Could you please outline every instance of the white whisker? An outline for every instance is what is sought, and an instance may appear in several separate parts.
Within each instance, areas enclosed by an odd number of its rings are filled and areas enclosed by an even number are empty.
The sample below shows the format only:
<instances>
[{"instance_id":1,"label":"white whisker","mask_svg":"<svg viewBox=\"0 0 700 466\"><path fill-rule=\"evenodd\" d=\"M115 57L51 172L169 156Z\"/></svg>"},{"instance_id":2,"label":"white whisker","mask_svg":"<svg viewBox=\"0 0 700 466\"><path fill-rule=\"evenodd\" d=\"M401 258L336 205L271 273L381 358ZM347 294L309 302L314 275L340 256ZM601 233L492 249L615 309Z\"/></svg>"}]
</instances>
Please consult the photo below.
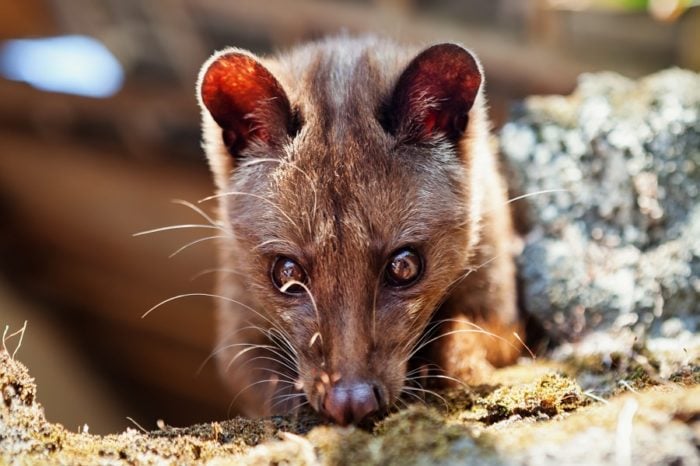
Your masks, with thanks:
<instances>
[{"instance_id":1,"label":"white whisker","mask_svg":"<svg viewBox=\"0 0 700 466\"><path fill-rule=\"evenodd\" d=\"M279 327L278 324L273 321L265 315L246 304L237 300L220 295L209 293L185 293L187 294L182 294L171 297L164 300L152 307L141 316L141 318L147 317L150 313L166 304L176 300L191 297L205 297L224 300L238 305L252 312L264 320L282 334L286 334L286 331Z\"/></svg>"},{"instance_id":2,"label":"white whisker","mask_svg":"<svg viewBox=\"0 0 700 466\"><path fill-rule=\"evenodd\" d=\"M413 391L404 391L402 388L401 395L405 395L410 396L414 398L424 405L426 404L426 401L418 395L417 394L412 392ZM398 400L397 401L401 399L400 397L396 399ZM404 402L404 406L407 407L407 406Z\"/></svg>"},{"instance_id":3,"label":"white whisker","mask_svg":"<svg viewBox=\"0 0 700 466\"><path fill-rule=\"evenodd\" d=\"M212 225L219 227L219 223L214 220L206 213L203 210L192 203L191 202L179 199L174 199L170 201L175 204L181 205L189 208L198 214Z\"/></svg>"},{"instance_id":4,"label":"white whisker","mask_svg":"<svg viewBox=\"0 0 700 466\"><path fill-rule=\"evenodd\" d=\"M510 199L505 203L506 205L516 201L535 196L544 194L564 192L572 192L567 189L547 189L543 190L524 194Z\"/></svg>"},{"instance_id":5,"label":"white whisker","mask_svg":"<svg viewBox=\"0 0 700 466\"><path fill-rule=\"evenodd\" d=\"M536 355L534 353L527 345L520 336L517 332L513 332L513 334L516 338L528 352L531 357L533 360L537 359Z\"/></svg>"},{"instance_id":6,"label":"white whisker","mask_svg":"<svg viewBox=\"0 0 700 466\"><path fill-rule=\"evenodd\" d=\"M241 272L233 269L219 268L210 268L201 271L197 273L190 277L190 281L194 281L206 275L214 273L227 273L244 276L246 275Z\"/></svg>"},{"instance_id":7,"label":"white whisker","mask_svg":"<svg viewBox=\"0 0 700 466\"><path fill-rule=\"evenodd\" d=\"M461 323L475 327L472 329L458 329L446 332L430 339L413 349L409 355L405 360L406 361L413 357L416 353L431 343L447 336L464 333L474 333L483 334L497 339L507 344L514 349L518 349L516 346L501 336L485 330L476 324L465 320L455 319L445 319L444 322L452 322Z\"/></svg>"},{"instance_id":8,"label":"white whisker","mask_svg":"<svg viewBox=\"0 0 700 466\"><path fill-rule=\"evenodd\" d=\"M292 226L296 228L298 233L301 234L302 230L281 207L266 197L251 193L241 192L236 191L227 192L221 193L206 197L198 201L198 203L206 202L210 200L217 199L228 196L249 196L267 203L280 212L280 214L288 220Z\"/></svg>"},{"instance_id":9,"label":"white whisker","mask_svg":"<svg viewBox=\"0 0 700 466\"><path fill-rule=\"evenodd\" d=\"M295 244L293 242L280 239L271 239L262 242L258 244L252 248L253 251L257 250L269 244L281 243L282 244L290 245L295 248Z\"/></svg>"},{"instance_id":10,"label":"white whisker","mask_svg":"<svg viewBox=\"0 0 700 466\"><path fill-rule=\"evenodd\" d=\"M297 372L297 368L289 364L285 361L278 359L266 356L256 356L255 358L251 358L249 361L251 362L259 359L262 360L267 360L272 361L286 368L295 373ZM273 371L270 369L265 369L268 370ZM290 376L290 380L292 380L291 378Z\"/></svg>"},{"instance_id":11,"label":"white whisker","mask_svg":"<svg viewBox=\"0 0 700 466\"><path fill-rule=\"evenodd\" d=\"M314 202L312 211L311 211L314 216L317 210L317 201L318 197L316 188L313 180L308 173L300 168L295 164L291 162L281 159L263 158L258 159L254 159L244 162L246 166L259 163L270 162L284 164L300 172L304 176L306 177L309 182L309 185L312 190L314 194ZM311 225L309 223L308 227L310 232L312 231Z\"/></svg>"},{"instance_id":12,"label":"white whisker","mask_svg":"<svg viewBox=\"0 0 700 466\"><path fill-rule=\"evenodd\" d=\"M242 342L240 343L236 343L230 344L217 348L207 356L203 362L200 365L195 374L199 374L210 360L225 350L241 346L251 347L252 346L262 349L269 349L267 350L277 348L271 345L262 345L251 343L246 343Z\"/></svg>"},{"instance_id":13,"label":"white whisker","mask_svg":"<svg viewBox=\"0 0 700 466\"><path fill-rule=\"evenodd\" d=\"M404 386L401 391L402 393L415 392L424 393L435 397L441 400L444 404L446 409L449 409L449 404L446 399L434 391L423 388L415 387Z\"/></svg>"},{"instance_id":14,"label":"white whisker","mask_svg":"<svg viewBox=\"0 0 700 466\"><path fill-rule=\"evenodd\" d=\"M280 382L286 384L290 382L281 381L277 378L266 379L257 381L249 384L238 392L238 393L233 399L229 405L228 409L228 413L230 416L230 412L235 403L242 394L249 389L260 384L265 383L278 383Z\"/></svg>"},{"instance_id":15,"label":"white whisker","mask_svg":"<svg viewBox=\"0 0 700 466\"><path fill-rule=\"evenodd\" d=\"M326 354L324 348L324 344L322 336L320 332L321 325L321 321L320 316L317 305L312 293L307 286L303 283L296 280L289 280L280 290L285 293L291 286L297 285L301 287L305 290L309 297L312 303L316 318L317 322L317 326L319 330L317 338L320 340L324 361L324 367L326 364Z\"/></svg>"},{"instance_id":16,"label":"white whisker","mask_svg":"<svg viewBox=\"0 0 700 466\"><path fill-rule=\"evenodd\" d=\"M204 242L219 239L229 238L229 235L213 235L215 236L210 236L197 239L190 242L179 248L167 257L172 258L178 254L192 246Z\"/></svg>"},{"instance_id":17,"label":"white whisker","mask_svg":"<svg viewBox=\"0 0 700 466\"><path fill-rule=\"evenodd\" d=\"M412 387L404 386L401 390L405 392L403 393L412 392L425 393L426 395L430 395L435 397L441 400L447 409L450 406L446 399L435 391L419 387Z\"/></svg>"},{"instance_id":18,"label":"white whisker","mask_svg":"<svg viewBox=\"0 0 700 466\"><path fill-rule=\"evenodd\" d=\"M443 379L454 382L468 389L468 385L463 381L453 377L445 375L437 374L432 375L422 375L418 376L406 377L406 381L407 380L415 381L423 379Z\"/></svg>"},{"instance_id":19,"label":"white whisker","mask_svg":"<svg viewBox=\"0 0 700 466\"><path fill-rule=\"evenodd\" d=\"M202 229L216 229L223 230L220 226L200 224L184 224L180 225L174 225L157 228L143 231L135 233L131 236L136 237L157 233L174 230L187 229L204 228Z\"/></svg>"}]
</instances>

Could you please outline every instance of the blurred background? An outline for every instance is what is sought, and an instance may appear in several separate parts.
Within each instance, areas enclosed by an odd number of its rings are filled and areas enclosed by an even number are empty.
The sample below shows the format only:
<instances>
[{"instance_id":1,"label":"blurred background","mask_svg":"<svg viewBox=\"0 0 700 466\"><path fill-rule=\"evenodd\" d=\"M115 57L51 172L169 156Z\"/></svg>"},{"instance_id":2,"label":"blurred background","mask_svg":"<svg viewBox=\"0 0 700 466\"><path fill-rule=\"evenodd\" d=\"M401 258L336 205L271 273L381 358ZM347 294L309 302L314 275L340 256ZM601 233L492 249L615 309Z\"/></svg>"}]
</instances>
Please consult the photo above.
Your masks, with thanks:
<instances>
[{"instance_id":1,"label":"blurred background","mask_svg":"<svg viewBox=\"0 0 700 466\"><path fill-rule=\"evenodd\" d=\"M172 425L225 419L232 399L219 383L213 364L203 364L213 348L213 303L205 298L185 298L167 304L142 320L141 315L158 302L177 294L212 291L215 256L212 242L203 241L169 258L180 247L205 235L201 231L173 231L133 238L135 232L179 223L200 223L200 217L172 199L195 202L214 191L199 143L199 116L193 91L199 67L212 51L231 44L265 54L329 34L373 32L411 42L458 41L476 51L484 64L495 127L501 126L513 104L529 94L570 93L580 73L608 69L635 78L673 65L700 70L700 12L694 0L334 0L26 0L0 2L0 327L18 330L26 319L29 324L17 357L29 366L39 385L39 396L49 419L75 429L87 423L92 433L114 432L132 424L126 416L151 429L159 418ZM11 350L18 343L16 336L6 343Z\"/></svg>"}]
</instances>

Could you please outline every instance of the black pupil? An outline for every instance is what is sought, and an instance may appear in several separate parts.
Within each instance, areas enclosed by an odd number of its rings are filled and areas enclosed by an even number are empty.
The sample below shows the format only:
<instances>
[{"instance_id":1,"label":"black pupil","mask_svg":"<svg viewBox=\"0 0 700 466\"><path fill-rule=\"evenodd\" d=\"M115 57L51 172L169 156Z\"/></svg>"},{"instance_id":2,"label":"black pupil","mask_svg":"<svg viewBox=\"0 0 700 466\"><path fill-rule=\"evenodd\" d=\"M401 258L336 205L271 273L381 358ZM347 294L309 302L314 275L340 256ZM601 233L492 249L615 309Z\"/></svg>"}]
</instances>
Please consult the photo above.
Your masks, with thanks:
<instances>
[{"instance_id":1,"label":"black pupil","mask_svg":"<svg viewBox=\"0 0 700 466\"><path fill-rule=\"evenodd\" d=\"M405 250L396 254L392 259L387 270L389 280L392 284L399 285L405 285L410 283L417 278L420 272L420 260L417 255L417 254L409 250Z\"/></svg>"},{"instance_id":2,"label":"black pupil","mask_svg":"<svg viewBox=\"0 0 700 466\"><path fill-rule=\"evenodd\" d=\"M298 282L303 283L305 280L305 274L302 268L297 263L290 259L286 258L279 258L275 264L273 271L273 278L276 286L281 290L288 282ZM303 291L303 287L299 285L294 284L283 290L288 293L299 293Z\"/></svg>"}]
</instances>

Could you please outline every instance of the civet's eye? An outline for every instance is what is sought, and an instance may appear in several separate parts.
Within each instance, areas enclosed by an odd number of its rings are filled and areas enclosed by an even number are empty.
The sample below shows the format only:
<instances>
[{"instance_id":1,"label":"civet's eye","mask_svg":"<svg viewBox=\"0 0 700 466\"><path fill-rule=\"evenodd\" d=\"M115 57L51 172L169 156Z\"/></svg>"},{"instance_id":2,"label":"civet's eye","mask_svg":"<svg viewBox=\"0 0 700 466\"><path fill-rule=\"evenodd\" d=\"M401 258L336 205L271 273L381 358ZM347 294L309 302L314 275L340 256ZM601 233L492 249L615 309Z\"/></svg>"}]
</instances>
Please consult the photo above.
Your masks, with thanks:
<instances>
[{"instance_id":1,"label":"civet's eye","mask_svg":"<svg viewBox=\"0 0 700 466\"><path fill-rule=\"evenodd\" d=\"M305 291L303 287L297 284L292 284L284 288L290 282L299 282L305 284L307 279L306 273L302 267L295 261L287 257L279 256L273 262L271 270L271 278L275 286L281 291L287 294L299 294Z\"/></svg>"},{"instance_id":2,"label":"civet's eye","mask_svg":"<svg viewBox=\"0 0 700 466\"><path fill-rule=\"evenodd\" d=\"M423 263L419 254L411 249L405 248L397 251L392 255L387 265L385 274L387 283L391 286L396 287L404 287L415 283L421 275L423 267Z\"/></svg>"}]
</instances>

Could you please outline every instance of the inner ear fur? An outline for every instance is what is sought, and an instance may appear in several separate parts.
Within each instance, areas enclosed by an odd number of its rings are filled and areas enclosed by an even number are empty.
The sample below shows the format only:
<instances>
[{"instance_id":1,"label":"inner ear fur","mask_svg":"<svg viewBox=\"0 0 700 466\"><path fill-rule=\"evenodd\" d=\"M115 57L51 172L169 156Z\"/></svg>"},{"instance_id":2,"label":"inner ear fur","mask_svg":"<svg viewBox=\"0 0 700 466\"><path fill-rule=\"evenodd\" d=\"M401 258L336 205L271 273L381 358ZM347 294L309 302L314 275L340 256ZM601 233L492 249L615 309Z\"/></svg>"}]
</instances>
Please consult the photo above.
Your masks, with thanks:
<instances>
[{"instance_id":1,"label":"inner ear fur","mask_svg":"<svg viewBox=\"0 0 700 466\"><path fill-rule=\"evenodd\" d=\"M281 85L268 69L251 53L238 49L228 49L214 55L203 66L200 72L197 90L197 96L203 113L204 135L211 166L214 171L230 169L232 165L231 160L214 160L215 157L241 158L252 144L257 144L273 148L282 144L290 133L293 120L289 100Z\"/></svg>"},{"instance_id":2,"label":"inner ear fur","mask_svg":"<svg viewBox=\"0 0 700 466\"><path fill-rule=\"evenodd\" d=\"M421 142L437 137L444 137L453 142L457 142L463 135L467 125L469 112L473 106L482 84L482 75L481 68L476 58L467 50L456 44L445 43L432 46L417 55L408 65L398 79L389 102L388 130L406 142Z\"/></svg>"}]
</instances>

